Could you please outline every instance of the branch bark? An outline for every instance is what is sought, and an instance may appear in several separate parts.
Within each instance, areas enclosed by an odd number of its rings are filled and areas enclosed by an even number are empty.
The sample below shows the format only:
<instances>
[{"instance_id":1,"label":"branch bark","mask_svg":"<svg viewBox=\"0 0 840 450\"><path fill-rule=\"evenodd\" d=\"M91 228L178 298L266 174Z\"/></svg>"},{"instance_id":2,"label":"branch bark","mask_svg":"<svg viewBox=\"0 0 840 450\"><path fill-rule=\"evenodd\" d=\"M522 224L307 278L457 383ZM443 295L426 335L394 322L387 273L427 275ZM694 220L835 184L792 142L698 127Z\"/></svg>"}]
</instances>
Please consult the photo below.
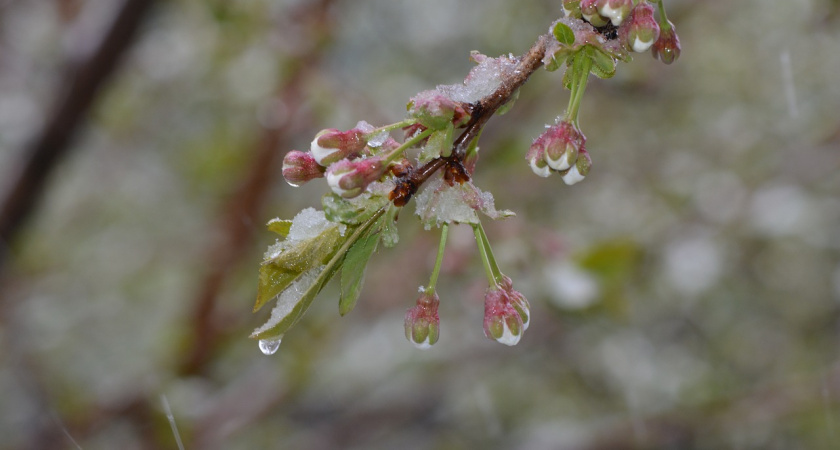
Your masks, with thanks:
<instances>
[{"instance_id":1,"label":"branch bark","mask_svg":"<svg viewBox=\"0 0 840 450\"><path fill-rule=\"evenodd\" d=\"M37 207L43 196L48 179L54 168L72 149L72 141L87 120L90 109L117 67L122 57L134 42L137 32L155 0L125 0L98 44L88 56L79 61L68 61L66 73L49 117L42 128L23 149L23 160L17 172L12 175L8 190L0 201L0 270L8 256L9 250L24 223Z\"/></svg>"}]
</instances>

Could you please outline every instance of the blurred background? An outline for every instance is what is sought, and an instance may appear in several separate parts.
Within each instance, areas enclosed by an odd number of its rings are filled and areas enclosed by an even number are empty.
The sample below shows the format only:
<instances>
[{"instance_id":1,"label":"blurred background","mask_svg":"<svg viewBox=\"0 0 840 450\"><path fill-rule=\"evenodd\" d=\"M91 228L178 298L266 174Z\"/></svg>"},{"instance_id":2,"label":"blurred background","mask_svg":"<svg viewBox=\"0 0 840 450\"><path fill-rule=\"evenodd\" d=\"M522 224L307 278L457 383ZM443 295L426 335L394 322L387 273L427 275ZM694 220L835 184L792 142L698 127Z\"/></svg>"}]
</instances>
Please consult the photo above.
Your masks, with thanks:
<instances>
[{"instance_id":1,"label":"blurred background","mask_svg":"<svg viewBox=\"0 0 840 450\"><path fill-rule=\"evenodd\" d=\"M34 159L44 182L21 191L21 221L0 245L0 449L124 449L185 448L234 449L511 449L828 449L840 446L840 15L838 0L666 1L682 43L682 57L670 67L642 53L610 80L592 80L583 101L581 122L595 166L586 181L572 187L533 175L523 158L532 139L566 107L560 73L536 72L509 114L492 119L483 136L475 183L518 216L486 226L501 266L532 304L532 324L517 347L508 348L482 337L484 275L469 227L453 227L441 277L441 339L430 351L417 351L403 336L403 316L431 272L439 233L418 227L410 203L400 222L401 243L374 256L358 308L340 319L335 286L327 288L273 356L264 356L247 336L269 313L251 314L262 252L275 238L262 225L275 216L290 218L304 207L318 207L326 186L321 180L292 189L279 173L285 151L306 148L319 128L352 128L360 119L379 125L401 120L407 100L418 91L461 81L470 68L469 51L522 54L561 12L560 0L169 0L0 0L0 196L7 198L25 162Z\"/></svg>"}]
</instances>

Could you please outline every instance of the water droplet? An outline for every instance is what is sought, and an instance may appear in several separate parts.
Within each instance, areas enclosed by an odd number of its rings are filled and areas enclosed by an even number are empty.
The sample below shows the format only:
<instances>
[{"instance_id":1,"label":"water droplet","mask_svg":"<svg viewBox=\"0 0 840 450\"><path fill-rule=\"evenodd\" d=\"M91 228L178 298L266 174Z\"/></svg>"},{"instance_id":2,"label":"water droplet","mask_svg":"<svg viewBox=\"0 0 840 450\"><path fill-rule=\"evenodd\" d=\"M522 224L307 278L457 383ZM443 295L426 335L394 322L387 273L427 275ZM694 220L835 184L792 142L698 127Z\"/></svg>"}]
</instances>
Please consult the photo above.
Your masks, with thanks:
<instances>
[{"instance_id":1,"label":"water droplet","mask_svg":"<svg viewBox=\"0 0 840 450\"><path fill-rule=\"evenodd\" d=\"M290 186L295 187L299 187L300 185L301 184L297 184L292 182L287 179L286 180L286 181Z\"/></svg>"},{"instance_id":2,"label":"water droplet","mask_svg":"<svg viewBox=\"0 0 840 450\"><path fill-rule=\"evenodd\" d=\"M282 336L274 339L263 339L259 340L259 348L262 353L266 355L270 355L275 354L281 344Z\"/></svg>"}]
</instances>

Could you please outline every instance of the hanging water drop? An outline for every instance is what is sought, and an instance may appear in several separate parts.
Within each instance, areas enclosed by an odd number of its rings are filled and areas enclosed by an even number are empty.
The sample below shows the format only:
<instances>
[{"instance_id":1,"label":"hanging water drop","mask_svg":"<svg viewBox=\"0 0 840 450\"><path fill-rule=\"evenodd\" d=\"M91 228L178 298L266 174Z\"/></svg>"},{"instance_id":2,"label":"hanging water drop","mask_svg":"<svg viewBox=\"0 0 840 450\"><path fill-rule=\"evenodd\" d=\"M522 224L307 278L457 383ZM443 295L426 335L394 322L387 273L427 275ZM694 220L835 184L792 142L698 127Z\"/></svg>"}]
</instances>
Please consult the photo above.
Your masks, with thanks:
<instances>
[{"instance_id":1,"label":"hanging water drop","mask_svg":"<svg viewBox=\"0 0 840 450\"><path fill-rule=\"evenodd\" d=\"M262 353L266 355L271 355L275 353L278 349L281 343L282 337L272 339L263 339L259 340L259 348Z\"/></svg>"}]
</instances>

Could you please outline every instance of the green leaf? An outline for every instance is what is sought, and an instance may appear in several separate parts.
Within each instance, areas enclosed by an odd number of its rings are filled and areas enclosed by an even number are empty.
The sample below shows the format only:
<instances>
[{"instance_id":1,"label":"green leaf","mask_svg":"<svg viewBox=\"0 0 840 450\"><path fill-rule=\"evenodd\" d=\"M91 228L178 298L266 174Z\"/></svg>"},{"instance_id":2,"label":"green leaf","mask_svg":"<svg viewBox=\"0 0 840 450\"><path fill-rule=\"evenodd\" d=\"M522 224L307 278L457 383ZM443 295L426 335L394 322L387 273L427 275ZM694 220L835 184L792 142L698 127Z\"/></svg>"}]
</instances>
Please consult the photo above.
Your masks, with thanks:
<instances>
[{"instance_id":1,"label":"green leaf","mask_svg":"<svg viewBox=\"0 0 840 450\"><path fill-rule=\"evenodd\" d=\"M280 235L284 238L287 236L291 228L292 222L291 220L281 220L277 218L270 220L267 224L267 229Z\"/></svg>"},{"instance_id":2,"label":"green leaf","mask_svg":"<svg viewBox=\"0 0 840 450\"><path fill-rule=\"evenodd\" d=\"M423 164L441 156L446 157L450 156L451 152L454 132L454 125L450 122L447 127L431 134L426 144L420 152L418 159L421 164Z\"/></svg>"},{"instance_id":3,"label":"green leaf","mask_svg":"<svg viewBox=\"0 0 840 450\"><path fill-rule=\"evenodd\" d=\"M379 231L384 217L378 221L376 225L372 226L366 234L350 247L344 259L341 270L341 291L339 305L339 313L343 316L352 310L356 304L362 288L367 265L375 250L380 239L380 235Z\"/></svg>"},{"instance_id":4,"label":"green leaf","mask_svg":"<svg viewBox=\"0 0 840 450\"><path fill-rule=\"evenodd\" d=\"M257 298L254 308L255 312L283 291L304 272L325 263L332 257L339 246L342 238L337 225L328 228L318 236L310 239L292 243L286 242L275 244L280 246L277 254L261 264L260 271Z\"/></svg>"},{"instance_id":5,"label":"green leaf","mask_svg":"<svg viewBox=\"0 0 840 450\"><path fill-rule=\"evenodd\" d=\"M570 50L566 48L558 48L553 54L549 62L545 64L546 71L552 72L557 70L563 66L570 54Z\"/></svg>"},{"instance_id":6,"label":"green leaf","mask_svg":"<svg viewBox=\"0 0 840 450\"><path fill-rule=\"evenodd\" d=\"M346 254L354 243L361 239L384 212L386 208L381 208L374 212L369 220L360 226L353 229L352 234L345 238L342 245L333 254L323 267L317 265L303 273L288 289L282 292L278 299L278 304L272 312L272 316L267 323L253 332L251 338L257 339L274 338L282 335L299 320L308 309L316 296L341 268Z\"/></svg>"},{"instance_id":7,"label":"green leaf","mask_svg":"<svg viewBox=\"0 0 840 450\"><path fill-rule=\"evenodd\" d=\"M602 79L610 78L615 75L616 69L616 62L614 58L606 53L591 46L586 46L588 50L587 53L588 57L592 60L591 73Z\"/></svg>"},{"instance_id":8,"label":"green leaf","mask_svg":"<svg viewBox=\"0 0 840 450\"><path fill-rule=\"evenodd\" d=\"M322 199L322 205L327 219L333 222L340 223L347 225L357 225L366 221L382 207L389 202L387 197L366 193L358 197L351 199L346 199L334 193L328 193Z\"/></svg>"},{"instance_id":9,"label":"green leaf","mask_svg":"<svg viewBox=\"0 0 840 450\"><path fill-rule=\"evenodd\" d=\"M568 45L570 46L574 44L575 40L575 36L573 30L569 26L562 22L557 21L552 29L552 33L557 40L562 44Z\"/></svg>"},{"instance_id":10,"label":"green leaf","mask_svg":"<svg viewBox=\"0 0 840 450\"><path fill-rule=\"evenodd\" d=\"M509 100L500 107L499 108L496 113L497 115L501 116L507 113L513 106L515 102L519 97L519 89L516 89L511 96Z\"/></svg>"},{"instance_id":11,"label":"green leaf","mask_svg":"<svg viewBox=\"0 0 840 450\"><path fill-rule=\"evenodd\" d=\"M384 217L381 232L381 240L386 247L391 248L395 246L399 241L398 229L396 223L399 212L402 208L390 207Z\"/></svg>"}]
</instances>

